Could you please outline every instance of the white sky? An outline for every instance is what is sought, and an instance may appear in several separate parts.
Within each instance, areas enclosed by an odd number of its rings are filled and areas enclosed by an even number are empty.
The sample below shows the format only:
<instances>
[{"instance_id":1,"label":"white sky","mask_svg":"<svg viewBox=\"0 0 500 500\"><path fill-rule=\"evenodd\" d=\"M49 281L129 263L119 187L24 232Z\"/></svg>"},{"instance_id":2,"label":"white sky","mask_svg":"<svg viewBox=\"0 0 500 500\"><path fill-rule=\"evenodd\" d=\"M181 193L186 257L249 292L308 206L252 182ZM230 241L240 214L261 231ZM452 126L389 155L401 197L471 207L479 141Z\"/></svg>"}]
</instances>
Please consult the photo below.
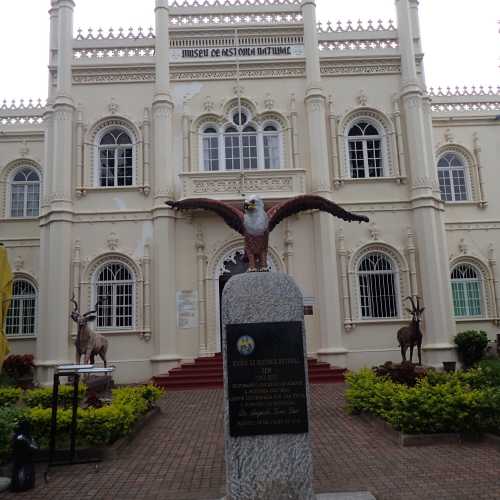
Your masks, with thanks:
<instances>
[{"instance_id":1,"label":"white sky","mask_svg":"<svg viewBox=\"0 0 500 500\"><path fill-rule=\"evenodd\" d=\"M420 15L427 81L429 86L497 86L500 82L500 0L420 0ZM49 0L0 0L0 100L46 97L49 19L47 12L50 5ZM76 0L75 28L94 28L154 26L154 0ZM320 21L373 20L383 19L384 25L389 18L396 19L394 0L317 0L317 16Z\"/></svg>"}]
</instances>

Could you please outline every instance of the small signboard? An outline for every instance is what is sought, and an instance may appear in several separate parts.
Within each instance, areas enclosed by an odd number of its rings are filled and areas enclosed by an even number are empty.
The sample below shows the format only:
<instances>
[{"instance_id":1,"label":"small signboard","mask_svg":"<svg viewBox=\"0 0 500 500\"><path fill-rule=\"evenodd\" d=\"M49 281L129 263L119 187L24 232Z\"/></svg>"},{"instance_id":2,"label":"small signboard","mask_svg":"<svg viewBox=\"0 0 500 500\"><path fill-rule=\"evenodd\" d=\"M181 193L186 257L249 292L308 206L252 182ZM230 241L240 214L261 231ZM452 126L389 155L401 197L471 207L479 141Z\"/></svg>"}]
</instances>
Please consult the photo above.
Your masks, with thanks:
<instances>
[{"instance_id":1,"label":"small signboard","mask_svg":"<svg viewBox=\"0 0 500 500\"><path fill-rule=\"evenodd\" d=\"M196 328L198 325L198 295L197 290L181 290L176 293L177 326L177 328L182 329Z\"/></svg>"},{"instance_id":2,"label":"small signboard","mask_svg":"<svg viewBox=\"0 0 500 500\"><path fill-rule=\"evenodd\" d=\"M226 364L227 362L230 436L239 436L268 434L303 433L308 431L305 367L301 322L274 322L270 323L235 324L226 326L227 348Z\"/></svg>"}]
</instances>

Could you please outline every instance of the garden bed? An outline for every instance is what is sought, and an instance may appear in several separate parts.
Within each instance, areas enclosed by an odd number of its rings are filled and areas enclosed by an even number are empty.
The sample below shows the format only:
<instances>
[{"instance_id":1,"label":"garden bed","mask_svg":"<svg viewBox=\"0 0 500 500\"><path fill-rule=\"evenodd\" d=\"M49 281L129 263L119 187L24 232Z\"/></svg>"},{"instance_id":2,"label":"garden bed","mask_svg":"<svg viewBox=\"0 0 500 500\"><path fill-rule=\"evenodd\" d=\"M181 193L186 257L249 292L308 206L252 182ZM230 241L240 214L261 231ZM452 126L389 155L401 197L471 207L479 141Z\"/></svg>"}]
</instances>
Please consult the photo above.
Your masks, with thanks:
<instances>
[{"instance_id":1,"label":"garden bed","mask_svg":"<svg viewBox=\"0 0 500 500\"><path fill-rule=\"evenodd\" d=\"M500 434L500 372L497 365L486 362L466 372L442 373L430 370L423 376L418 378L413 388L393 381L387 376L379 376L371 370L365 369L347 376L348 387L346 393L349 411L354 414L368 415L384 422L384 426L390 428L396 441L406 446L428 444L437 444L437 442L461 442L481 435Z\"/></svg>"}]
</instances>

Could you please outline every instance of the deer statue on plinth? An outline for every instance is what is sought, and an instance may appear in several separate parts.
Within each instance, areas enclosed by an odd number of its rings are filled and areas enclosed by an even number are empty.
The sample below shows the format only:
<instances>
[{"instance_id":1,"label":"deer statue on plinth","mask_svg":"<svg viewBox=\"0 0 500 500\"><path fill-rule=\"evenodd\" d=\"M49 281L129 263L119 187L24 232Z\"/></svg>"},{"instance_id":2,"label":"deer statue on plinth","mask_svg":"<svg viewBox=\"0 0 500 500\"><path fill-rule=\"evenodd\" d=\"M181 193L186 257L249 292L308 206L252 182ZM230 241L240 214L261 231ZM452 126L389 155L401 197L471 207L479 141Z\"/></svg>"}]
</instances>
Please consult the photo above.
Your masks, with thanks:
<instances>
[{"instance_id":1,"label":"deer statue on plinth","mask_svg":"<svg viewBox=\"0 0 500 500\"><path fill-rule=\"evenodd\" d=\"M88 323L95 320L97 308L100 303L99 301L95 304L95 309L82 314L79 311L78 304L73 296L71 301L74 305L74 309L71 313L72 320L76 322L78 326L77 335L75 344L76 350L76 363L80 365L81 357L84 354L84 363L89 363L94 364L95 355L99 355L103 362L105 367L107 366L106 355L108 347L108 341L103 335L96 333L89 327Z\"/></svg>"},{"instance_id":2,"label":"deer statue on plinth","mask_svg":"<svg viewBox=\"0 0 500 500\"><path fill-rule=\"evenodd\" d=\"M416 304L412 297L410 296L405 299L411 301L412 309L406 308L407 311L411 314L412 318L410 324L399 329L397 333L397 337L401 350L401 354L404 363L406 360L406 353L408 346L410 349L410 362L412 362L413 350L416 344L418 351L418 364L421 365L421 354L422 332L420 327L421 317L425 307L420 307L420 297L416 296Z\"/></svg>"}]
</instances>

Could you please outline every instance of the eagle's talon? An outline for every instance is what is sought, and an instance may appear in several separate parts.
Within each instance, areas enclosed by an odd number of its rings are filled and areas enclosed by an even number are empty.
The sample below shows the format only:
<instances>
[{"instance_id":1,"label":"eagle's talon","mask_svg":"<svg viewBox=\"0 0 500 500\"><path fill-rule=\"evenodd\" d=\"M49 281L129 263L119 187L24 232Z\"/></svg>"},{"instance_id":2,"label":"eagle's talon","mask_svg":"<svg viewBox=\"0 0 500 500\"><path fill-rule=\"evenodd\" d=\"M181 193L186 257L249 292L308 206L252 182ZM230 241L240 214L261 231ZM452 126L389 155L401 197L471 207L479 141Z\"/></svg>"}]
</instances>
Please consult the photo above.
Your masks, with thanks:
<instances>
[{"instance_id":1,"label":"eagle's talon","mask_svg":"<svg viewBox=\"0 0 500 500\"><path fill-rule=\"evenodd\" d=\"M255 268L248 268L247 272L257 272L257 269Z\"/></svg>"}]
</instances>

